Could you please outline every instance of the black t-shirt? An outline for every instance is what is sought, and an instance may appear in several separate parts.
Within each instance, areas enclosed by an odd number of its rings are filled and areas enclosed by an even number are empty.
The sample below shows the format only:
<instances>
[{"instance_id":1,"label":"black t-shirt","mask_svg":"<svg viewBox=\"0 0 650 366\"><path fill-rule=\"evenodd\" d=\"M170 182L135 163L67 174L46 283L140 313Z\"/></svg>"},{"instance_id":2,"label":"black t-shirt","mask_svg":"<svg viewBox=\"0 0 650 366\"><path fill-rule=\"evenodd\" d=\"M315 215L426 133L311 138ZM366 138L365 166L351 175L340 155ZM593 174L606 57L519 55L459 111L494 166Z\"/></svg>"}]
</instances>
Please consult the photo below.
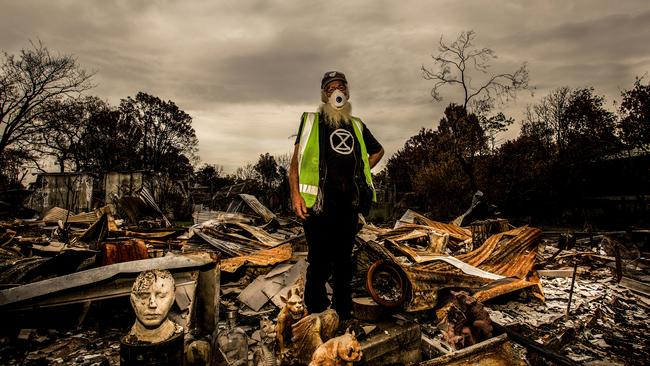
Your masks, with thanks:
<instances>
[{"instance_id":1,"label":"black t-shirt","mask_svg":"<svg viewBox=\"0 0 650 366\"><path fill-rule=\"evenodd\" d=\"M356 184L362 184L365 179L363 173L363 162L361 158L360 147L351 123L341 123L339 127L334 127L322 120L322 114L318 122L319 130L320 160L322 164L321 169L321 175L325 178L323 186L324 192L324 205L325 209L353 202L359 193L358 188L355 184L355 175L358 179ZM363 127L362 134L369 155L379 152L382 147L362 121ZM296 140L297 145L300 141L300 136L302 132L302 119Z\"/></svg>"}]
</instances>

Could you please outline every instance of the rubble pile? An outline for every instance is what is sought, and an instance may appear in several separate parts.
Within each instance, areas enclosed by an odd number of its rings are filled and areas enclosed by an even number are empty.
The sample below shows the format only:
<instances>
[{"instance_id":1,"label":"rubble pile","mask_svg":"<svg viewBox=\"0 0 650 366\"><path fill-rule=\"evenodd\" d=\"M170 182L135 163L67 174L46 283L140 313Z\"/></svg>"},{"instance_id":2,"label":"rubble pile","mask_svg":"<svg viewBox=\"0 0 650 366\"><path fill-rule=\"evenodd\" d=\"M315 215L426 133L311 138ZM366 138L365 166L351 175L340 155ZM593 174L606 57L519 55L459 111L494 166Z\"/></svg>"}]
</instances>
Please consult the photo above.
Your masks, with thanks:
<instances>
[{"instance_id":1,"label":"rubble pile","mask_svg":"<svg viewBox=\"0 0 650 366\"><path fill-rule=\"evenodd\" d=\"M635 240L626 233L613 233L628 243L627 248L610 236L604 235L578 240L572 249L563 249L559 255L555 240L545 240L540 256L545 269L539 269L546 302L511 302L490 305L488 312L494 321L514 329L555 351L562 352L578 363L627 364L646 364L650 358L650 350L647 345L650 326L647 320L650 307L648 265L647 253L640 252L637 246L631 245ZM620 259L620 270L617 274L616 257L607 255L616 253L611 247L612 242L621 247L617 250L625 257ZM575 278L572 296L569 295L574 272ZM569 307L569 296L572 300Z\"/></svg>"},{"instance_id":2,"label":"rubble pile","mask_svg":"<svg viewBox=\"0 0 650 366\"><path fill-rule=\"evenodd\" d=\"M0 222L0 312L7 321L0 336L0 364L51 364L115 365L120 363L120 342L134 321L128 299L134 279L143 271L166 270L174 277L176 291L169 318L184 329L186 365L248 364L253 365L308 364L311 356L302 351L318 354L318 360L339 360L362 365L403 364L519 364L645 364L650 362L648 312L650 301L647 242L648 230L603 233L547 232L528 226L513 227L503 218L461 223L465 226L439 222L409 210L390 228L363 223L353 254L356 266L353 303L355 319L339 323L335 313L305 314L301 303L306 269L306 245L300 222L271 212L253 196L239 192L225 211L198 210L193 214L194 226L174 228L146 191L91 212L77 213L53 207L39 219ZM333 355L334 343L350 347L350 354Z\"/></svg>"}]
</instances>

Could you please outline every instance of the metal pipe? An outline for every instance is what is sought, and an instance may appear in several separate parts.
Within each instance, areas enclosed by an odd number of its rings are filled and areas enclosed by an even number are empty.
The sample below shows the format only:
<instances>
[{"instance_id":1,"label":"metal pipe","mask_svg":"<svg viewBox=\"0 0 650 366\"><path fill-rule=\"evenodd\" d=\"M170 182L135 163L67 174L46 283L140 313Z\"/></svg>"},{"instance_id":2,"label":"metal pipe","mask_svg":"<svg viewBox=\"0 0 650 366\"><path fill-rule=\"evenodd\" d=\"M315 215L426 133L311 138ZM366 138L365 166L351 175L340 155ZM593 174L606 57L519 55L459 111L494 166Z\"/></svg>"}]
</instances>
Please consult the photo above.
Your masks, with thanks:
<instances>
[{"instance_id":1,"label":"metal pipe","mask_svg":"<svg viewBox=\"0 0 650 366\"><path fill-rule=\"evenodd\" d=\"M574 291L574 287L576 278L577 270L577 260L574 259L574 263L573 272L570 290L565 319L569 320L568 319L569 317L571 304L572 300L572 296Z\"/></svg>"}]
</instances>

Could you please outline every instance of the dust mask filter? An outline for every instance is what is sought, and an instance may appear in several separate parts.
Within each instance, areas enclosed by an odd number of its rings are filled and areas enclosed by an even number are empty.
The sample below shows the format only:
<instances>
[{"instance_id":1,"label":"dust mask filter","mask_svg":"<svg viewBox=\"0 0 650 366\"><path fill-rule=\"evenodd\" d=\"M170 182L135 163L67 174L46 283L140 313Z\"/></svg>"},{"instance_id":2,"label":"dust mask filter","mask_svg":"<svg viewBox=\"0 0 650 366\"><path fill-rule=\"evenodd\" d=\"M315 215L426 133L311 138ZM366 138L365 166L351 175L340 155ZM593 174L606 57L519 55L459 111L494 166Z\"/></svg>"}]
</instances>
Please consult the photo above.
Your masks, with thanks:
<instances>
[{"instance_id":1,"label":"dust mask filter","mask_svg":"<svg viewBox=\"0 0 650 366\"><path fill-rule=\"evenodd\" d=\"M328 100L328 102L331 106L337 110L339 110L343 108L347 101L347 98L345 94L341 91L337 89L330 96Z\"/></svg>"}]
</instances>

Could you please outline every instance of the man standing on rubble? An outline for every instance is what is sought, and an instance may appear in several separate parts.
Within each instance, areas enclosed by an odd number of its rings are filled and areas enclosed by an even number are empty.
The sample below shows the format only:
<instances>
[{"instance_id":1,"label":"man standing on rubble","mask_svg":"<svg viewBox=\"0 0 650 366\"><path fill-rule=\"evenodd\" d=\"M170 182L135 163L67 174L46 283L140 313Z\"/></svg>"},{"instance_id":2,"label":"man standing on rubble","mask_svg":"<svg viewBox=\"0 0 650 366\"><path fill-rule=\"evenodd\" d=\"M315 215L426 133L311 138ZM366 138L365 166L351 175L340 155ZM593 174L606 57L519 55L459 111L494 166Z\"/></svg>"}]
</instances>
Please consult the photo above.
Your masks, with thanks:
<instances>
[{"instance_id":1,"label":"man standing on rubble","mask_svg":"<svg viewBox=\"0 0 650 366\"><path fill-rule=\"evenodd\" d=\"M360 119L351 115L350 95L345 75L337 71L326 72L321 82L321 105L317 113L303 113L290 168L290 181L292 205L297 216L302 219L308 247L308 263L304 299L309 314L325 311L330 304L326 292L326 283L333 274L333 291L332 305L342 321L350 318L352 305L351 298L351 282L353 274L352 251L358 227L359 213L367 215L372 201L376 200L370 169L376 165L384 154L383 148Z\"/></svg>"}]
</instances>

